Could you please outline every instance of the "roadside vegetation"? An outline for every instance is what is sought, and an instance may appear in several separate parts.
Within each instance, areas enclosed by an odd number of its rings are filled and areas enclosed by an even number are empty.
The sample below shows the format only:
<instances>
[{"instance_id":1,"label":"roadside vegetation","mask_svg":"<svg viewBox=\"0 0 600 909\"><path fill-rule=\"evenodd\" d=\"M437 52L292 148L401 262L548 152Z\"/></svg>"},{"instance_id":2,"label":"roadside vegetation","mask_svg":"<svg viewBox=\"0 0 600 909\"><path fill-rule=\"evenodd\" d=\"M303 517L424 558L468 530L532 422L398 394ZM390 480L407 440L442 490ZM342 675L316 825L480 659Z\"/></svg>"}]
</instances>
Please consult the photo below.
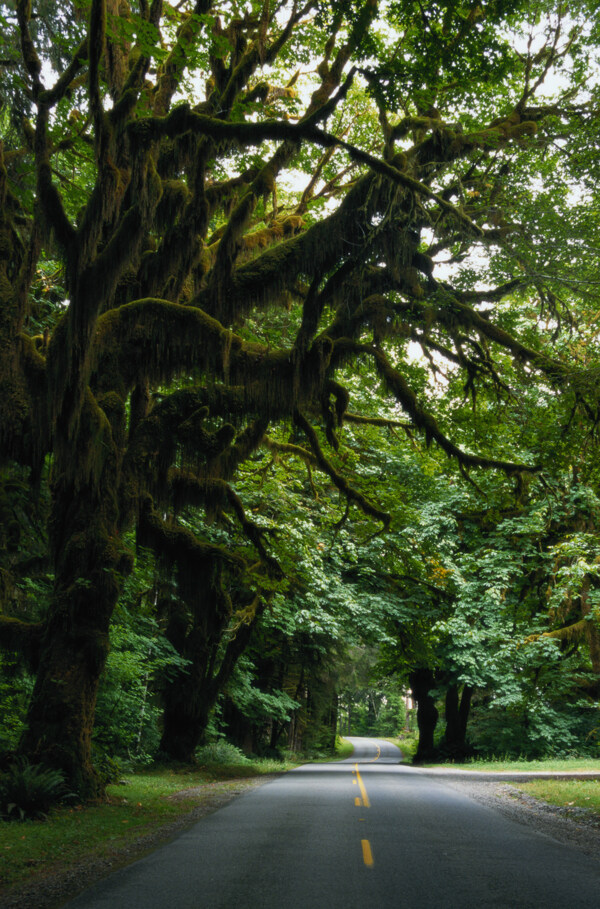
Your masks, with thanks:
<instances>
[{"instance_id":1,"label":"roadside vegetation","mask_svg":"<svg viewBox=\"0 0 600 909\"><path fill-rule=\"evenodd\" d=\"M154 769L125 775L116 783L108 784L106 800L92 805L72 804L52 808L44 820L26 820L0 825L0 897L4 889L31 880L32 876L61 872L87 858L101 859L108 858L118 865L126 855L128 861L139 853L128 851L147 835L152 833L168 835L174 821L196 818L200 808L208 812L221 806L261 777L283 772L297 764L293 761L255 760L246 759L227 763L211 761L195 769L187 767Z\"/></svg>"},{"instance_id":2,"label":"roadside vegetation","mask_svg":"<svg viewBox=\"0 0 600 909\"><path fill-rule=\"evenodd\" d=\"M600 822L600 783L596 780L552 781L541 780L515 784L516 788L528 795L542 800L551 804L566 808L580 808L597 816Z\"/></svg>"},{"instance_id":3,"label":"roadside vegetation","mask_svg":"<svg viewBox=\"0 0 600 909\"><path fill-rule=\"evenodd\" d=\"M577 758L557 759L549 757L541 760L499 759L475 759L462 763L453 763L451 768L481 772L501 772L505 771L524 772L546 771L551 772L572 772L583 771L600 773L600 760L588 758ZM442 767L447 765L441 764L428 764L424 766Z\"/></svg>"},{"instance_id":4,"label":"roadside vegetation","mask_svg":"<svg viewBox=\"0 0 600 909\"><path fill-rule=\"evenodd\" d=\"M403 763L410 763L416 754L418 746L418 733L414 731L412 733L406 732L400 735L388 739L399 748L402 753L402 759Z\"/></svg>"},{"instance_id":5,"label":"roadside vegetation","mask_svg":"<svg viewBox=\"0 0 600 909\"><path fill-rule=\"evenodd\" d=\"M125 774L108 786L106 799L90 806L74 802L49 809L46 815L38 820L26 819L0 825L0 898L6 889L31 880L33 876L62 872L84 860L109 858L115 865L132 858L131 847L139 845L143 848L143 838L150 834L169 835L174 821L191 821L199 816L199 810L211 812L265 777L286 772L306 760L308 756L289 753L283 759L251 758L222 740L199 750L197 766L159 767ZM352 744L337 736L335 754L311 759L341 760L352 755Z\"/></svg>"},{"instance_id":6,"label":"roadside vegetation","mask_svg":"<svg viewBox=\"0 0 600 909\"><path fill-rule=\"evenodd\" d=\"M354 750L352 744L341 736L338 735L336 739L336 747L335 754L332 759L335 760L344 760L352 756Z\"/></svg>"}]
</instances>

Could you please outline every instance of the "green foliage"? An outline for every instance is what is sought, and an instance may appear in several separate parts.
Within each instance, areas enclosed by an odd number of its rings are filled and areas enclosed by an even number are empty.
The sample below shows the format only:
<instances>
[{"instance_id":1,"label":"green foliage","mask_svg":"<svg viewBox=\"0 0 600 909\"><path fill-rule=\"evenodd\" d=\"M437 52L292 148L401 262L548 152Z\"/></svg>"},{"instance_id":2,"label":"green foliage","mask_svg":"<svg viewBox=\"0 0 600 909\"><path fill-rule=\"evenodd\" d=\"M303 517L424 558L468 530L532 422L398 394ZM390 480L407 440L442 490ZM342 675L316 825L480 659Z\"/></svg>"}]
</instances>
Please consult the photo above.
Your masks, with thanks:
<instances>
[{"instance_id":1,"label":"green foliage","mask_svg":"<svg viewBox=\"0 0 600 909\"><path fill-rule=\"evenodd\" d=\"M411 733L404 733L393 738L393 743L398 746L402 753L402 761L409 764L416 753L418 745L418 734L414 731Z\"/></svg>"},{"instance_id":2,"label":"green foliage","mask_svg":"<svg viewBox=\"0 0 600 909\"><path fill-rule=\"evenodd\" d=\"M127 785L108 785L107 799L88 806L78 805L53 809L44 823L26 820L21 824L0 824L0 851L3 857L2 872L2 888L26 884L47 874L71 870L75 880L80 881L77 871L83 861L102 859L113 863L145 852L144 836L151 833L160 837L176 819L185 820L196 809L212 810L245 790L253 778L282 769L253 764L238 766L239 773L221 773L215 764L211 770L160 768L127 776Z\"/></svg>"},{"instance_id":3,"label":"green foliage","mask_svg":"<svg viewBox=\"0 0 600 909\"><path fill-rule=\"evenodd\" d=\"M38 764L33 764L21 757L11 765L8 770L0 774L0 815L6 820L44 819L52 807L76 797L66 787L64 773Z\"/></svg>"},{"instance_id":4,"label":"green foliage","mask_svg":"<svg viewBox=\"0 0 600 909\"><path fill-rule=\"evenodd\" d=\"M81 724L66 750L77 752L93 722L101 775L110 777L114 758L148 762L157 751L161 724L199 737L210 727L256 749L332 748L339 692L353 731L396 733L405 721L400 693L415 670L431 672L434 695L474 688L472 735L481 749L573 750L591 734L600 671L597 466L593 451L598 421L598 89L590 84L599 38L590 0L562 4L501 0L450 3L317 1L308 17L292 3L152 7L112 4L105 19L83 5L1 5L0 288L0 438L4 460L0 466L0 592L3 617L45 622L44 652L64 655L73 641L85 640L91 656L62 678L20 637L53 714L69 711ZM21 727L28 671L17 659L10 620L2 626L8 652L0 667L0 694L7 696L0 734L13 746ZM43 704L35 703L22 748L52 747ZM156 555L129 555L134 530ZM351 678L361 647L369 656L369 671Z\"/></svg>"},{"instance_id":5,"label":"green foliage","mask_svg":"<svg viewBox=\"0 0 600 909\"><path fill-rule=\"evenodd\" d=\"M7 654L0 652L0 702L2 706L2 711L0 715L0 753L14 751L24 727L24 723L29 697L33 688L34 680L30 673L26 672L15 659L11 660Z\"/></svg>"},{"instance_id":6,"label":"green foliage","mask_svg":"<svg viewBox=\"0 0 600 909\"><path fill-rule=\"evenodd\" d=\"M201 766L209 766L214 764L231 765L249 765L251 761L240 749L230 743L223 741L218 741L201 746L196 751L196 759Z\"/></svg>"},{"instance_id":7,"label":"green foliage","mask_svg":"<svg viewBox=\"0 0 600 909\"><path fill-rule=\"evenodd\" d=\"M394 679L378 679L376 666L379 655L378 649L373 646L355 648L349 652L348 660L341 673L338 701L338 718L339 728L342 733L348 735L383 737L396 737L407 725L407 712L400 682Z\"/></svg>"}]
</instances>

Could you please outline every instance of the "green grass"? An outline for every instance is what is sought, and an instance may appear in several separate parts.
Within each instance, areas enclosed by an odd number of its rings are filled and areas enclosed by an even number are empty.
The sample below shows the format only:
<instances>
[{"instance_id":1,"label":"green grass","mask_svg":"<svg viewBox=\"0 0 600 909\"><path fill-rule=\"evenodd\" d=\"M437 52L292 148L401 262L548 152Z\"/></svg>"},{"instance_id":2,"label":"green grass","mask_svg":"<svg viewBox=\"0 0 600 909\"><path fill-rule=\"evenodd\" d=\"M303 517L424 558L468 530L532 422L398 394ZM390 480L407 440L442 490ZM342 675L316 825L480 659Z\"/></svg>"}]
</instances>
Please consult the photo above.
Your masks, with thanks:
<instances>
[{"instance_id":1,"label":"green grass","mask_svg":"<svg viewBox=\"0 0 600 909\"><path fill-rule=\"evenodd\" d=\"M588 758L574 758L572 759L548 759L532 761L526 760L508 760L504 759L482 760L476 759L465 763L447 764L429 764L423 766L469 770L480 772L489 772L512 771L516 772L543 771L564 771L568 772L587 771L594 771L600 773L600 760Z\"/></svg>"},{"instance_id":2,"label":"green grass","mask_svg":"<svg viewBox=\"0 0 600 909\"><path fill-rule=\"evenodd\" d=\"M349 758L353 755L354 751L353 745L343 737L338 735L336 738L336 744L334 760L343 760Z\"/></svg>"},{"instance_id":3,"label":"green grass","mask_svg":"<svg viewBox=\"0 0 600 909\"><path fill-rule=\"evenodd\" d=\"M198 805L206 804L215 794L228 792L239 787L239 781L289 769L294 764L272 761L255 761L247 765L218 765L191 770L158 769L125 776L128 785L109 785L108 801L99 805L67 807L53 810L46 821L0 822L0 889L31 879L32 874L64 869L88 856L101 857L113 854L138 838L187 814ZM189 798L171 800L167 797L182 790L201 787L198 793Z\"/></svg>"},{"instance_id":4,"label":"green grass","mask_svg":"<svg viewBox=\"0 0 600 909\"><path fill-rule=\"evenodd\" d=\"M600 780L577 780L569 781L547 780L538 780L519 784L517 788L527 794L558 806L586 808L595 813L600 815Z\"/></svg>"},{"instance_id":5,"label":"green grass","mask_svg":"<svg viewBox=\"0 0 600 909\"><path fill-rule=\"evenodd\" d=\"M403 762L407 763L411 761L417 750L418 742L418 734L407 733L405 735L387 739L398 747L399 747L402 753Z\"/></svg>"}]
</instances>

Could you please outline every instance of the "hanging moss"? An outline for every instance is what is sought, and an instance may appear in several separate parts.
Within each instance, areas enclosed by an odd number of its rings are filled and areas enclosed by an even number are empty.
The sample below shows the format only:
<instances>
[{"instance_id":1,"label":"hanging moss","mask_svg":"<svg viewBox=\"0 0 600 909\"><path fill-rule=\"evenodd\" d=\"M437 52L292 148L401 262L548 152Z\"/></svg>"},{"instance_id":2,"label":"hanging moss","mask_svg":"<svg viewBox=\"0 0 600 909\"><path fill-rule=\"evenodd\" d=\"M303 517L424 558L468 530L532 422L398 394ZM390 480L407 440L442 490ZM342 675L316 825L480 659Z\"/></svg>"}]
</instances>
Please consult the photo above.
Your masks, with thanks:
<instances>
[{"instance_id":1,"label":"hanging moss","mask_svg":"<svg viewBox=\"0 0 600 909\"><path fill-rule=\"evenodd\" d=\"M189 205L192 199L192 195L186 183L180 180L167 180L162 182L162 192L160 200L156 210L155 219L155 225L160 230L164 230L174 223L183 212L186 206Z\"/></svg>"},{"instance_id":2,"label":"hanging moss","mask_svg":"<svg viewBox=\"0 0 600 909\"><path fill-rule=\"evenodd\" d=\"M158 299L146 299L137 301L106 313L99 319L95 340L96 369L106 384L116 381L125 392L132 388L139 375L143 374L156 382L167 381L193 367L221 370L226 351L239 351L242 347L242 341L225 330L217 321L198 309Z\"/></svg>"},{"instance_id":3,"label":"hanging moss","mask_svg":"<svg viewBox=\"0 0 600 909\"><path fill-rule=\"evenodd\" d=\"M477 467L502 470L508 475L537 472L540 467L521 464L517 464L471 454L461 450L442 433L435 419L420 406L416 395L399 371L393 367L384 353L380 349L359 344L346 345L342 340L339 344L340 348L349 347L356 351L360 350L373 358L378 371L391 393L393 393L411 419L415 427L424 433L427 444L434 440L447 455L456 459L459 465L464 468Z\"/></svg>"},{"instance_id":4,"label":"hanging moss","mask_svg":"<svg viewBox=\"0 0 600 909\"><path fill-rule=\"evenodd\" d=\"M138 537L139 544L152 549L169 564L178 566L181 571L193 572L195 565L216 560L226 564L243 568L246 564L241 557L223 547L202 542L190 531L176 524L163 521L153 508L151 501L147 499L144 504L139 524Z\"/></svg>"},{"instance_id":5,"label":"hanging moss","mask_svg":"<svg viewBox=\"0 0 600 909\"><path fill-rule=\"evenodd\" d=\"M388 528L391 520L391 516L377 508L360 493L349 485L346 479L335 470L333 466L324 455L315 432L301 412L295 411L294 420L306 436L319 466L332 480L335 486L345 495L348 500L354 502L366 514L382 522L384 529Z\"/></svg>"},{"instance_id":6,"label":"hanging moss","mask_svg":"<svg viewBox=\"0 0 600 909\"><path fill-rule=\"evenodd\" d=\"M28 251L15 228L15 218L23 217L19 203L10 191L4 159L4 147L0 141L0 449L4 457L12 457L38 470L46 450L47 440L44 423L45 386L44 359L36 350L34 343L21 333L27 310L26 293L39 241L34 231Z\"/></svg>"}]
</instances>

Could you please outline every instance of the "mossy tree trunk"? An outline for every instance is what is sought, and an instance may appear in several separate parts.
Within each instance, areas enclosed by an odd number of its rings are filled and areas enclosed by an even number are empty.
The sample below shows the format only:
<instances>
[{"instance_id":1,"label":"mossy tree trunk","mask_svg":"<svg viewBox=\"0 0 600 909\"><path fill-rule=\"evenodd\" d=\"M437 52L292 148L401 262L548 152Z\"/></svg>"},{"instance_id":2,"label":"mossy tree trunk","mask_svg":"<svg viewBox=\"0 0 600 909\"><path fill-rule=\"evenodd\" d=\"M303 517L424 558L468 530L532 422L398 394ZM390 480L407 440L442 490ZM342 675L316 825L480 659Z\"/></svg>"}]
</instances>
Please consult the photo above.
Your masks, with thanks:
<instances>
[{"instance_id":1,"label":"mossy tree trunk","mask_svg":"<svg viewBox=\"0 0 600 909\"><path fill-rule=\"evenodd\" d=\"M54 597L43 635L40 662L20 751L28 757L64 771L71 787L83 798L95 797L101 792L91 761L91 742L98 686L108 654L110 621L125 575L131 568L131 558L122 545L118 529L117 474L117 452L108 429L92 401L88 400L84 406L78 436L68 456L54 465L53 500L50 528L55 570ZM82 483L81 465L91 460L96 464L86 485ZM94 444L102 427L105 433L100 456Z\"/></svg>"},{"instance_id":2,"label":"mossy tree trunk","mask_svg":"<svg viewBox=\"0 0 600 909\"><path fill-rule=\"evenodd\" d=\"M176 761L193 762L195 750L203 741L210 714L220 693L230 678L239 657L247 646L254 628L263 608L257 599L247 605L243 621L239 620L237 630L226 635L238 603L234 604L224 585L222 567L215 558L196 568L190 576L180 573L177 599L166 604L168 615L166 636L181 657L188 660L188 666L171 679L166 680L163 689L163 728L159 751Z\"/></svg>"},{"instance_id":3,"label":"mossy tree trunk","mask_svg":"<svg viewBox=\"0 0 600 909\"><path fill-rule=\"evenodd\" d=\"M218 567L209 563L196 572L192 590L178 590L179 598L167 605L168 613L166 636L181 657L189 661L189 665L178 672L176 677L165 681L163 691L163 728L159 751L178 761L193 762L195 750L201 742L216 695L212 677L221 639L230 617L231 605L221 587ZM187 592L185 599L180 595Z\"/></svg>"}]
</instances>

